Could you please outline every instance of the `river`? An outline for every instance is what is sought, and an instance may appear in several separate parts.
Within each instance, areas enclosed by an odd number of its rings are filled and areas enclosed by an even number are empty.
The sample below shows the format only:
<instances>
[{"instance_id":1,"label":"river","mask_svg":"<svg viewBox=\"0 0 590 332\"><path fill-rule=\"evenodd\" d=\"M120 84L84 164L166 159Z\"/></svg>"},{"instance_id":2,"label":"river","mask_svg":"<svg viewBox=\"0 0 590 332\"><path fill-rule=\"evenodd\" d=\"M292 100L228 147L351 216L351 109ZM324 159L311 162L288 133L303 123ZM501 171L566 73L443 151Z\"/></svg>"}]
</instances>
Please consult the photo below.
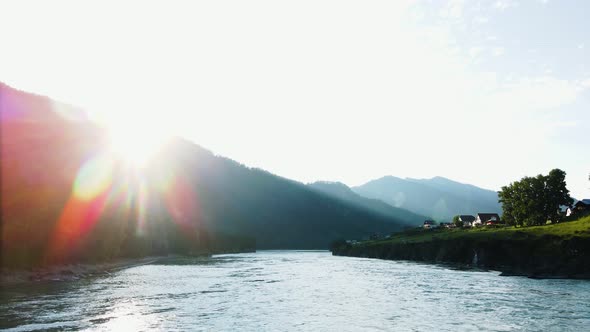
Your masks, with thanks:
<instances>
[{"instance_id":1,"label":"river","mask_svg":"<svg viewBox=\"0 0 590 332\"><path fill-rule=\"evenodd\" d=\"M522 277L500 277L498 272L464 271L438 265L333 256L327 251L262 251L257 253L220 255L209 258L176 258L126 269L102 276L62 282L41 282L3 288L0 303L0 328L12 331L26 331L42 329L71 330L79 329L137 331L143 330L272 331L496 331L522 330L529 331L588 331L590 327L590 281L576 280L535 280Z\"/></svg>"}]
</instances>

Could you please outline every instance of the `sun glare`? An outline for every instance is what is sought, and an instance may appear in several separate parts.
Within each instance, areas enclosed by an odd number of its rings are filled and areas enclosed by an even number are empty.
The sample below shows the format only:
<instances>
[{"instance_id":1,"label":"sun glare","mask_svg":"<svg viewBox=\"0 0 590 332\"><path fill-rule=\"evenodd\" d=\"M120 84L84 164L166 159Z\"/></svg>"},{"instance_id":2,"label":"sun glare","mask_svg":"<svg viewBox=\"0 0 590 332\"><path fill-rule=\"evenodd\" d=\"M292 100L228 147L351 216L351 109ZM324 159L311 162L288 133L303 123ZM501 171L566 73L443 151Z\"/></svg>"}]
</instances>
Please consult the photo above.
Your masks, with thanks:
<instances>
[{"instance_id":1,"label":"sun glare","mask_svg":"<svg viewBox=\"0 0 590 332\"><path fill-rule=\"evenodd\" d=\"M160 131L151 129L149 126L133 125L117 125L109 127L110 143L111 150L130 165L136 168L144 168L166 140L167 136Z\"/></svg>"}]
</instances>

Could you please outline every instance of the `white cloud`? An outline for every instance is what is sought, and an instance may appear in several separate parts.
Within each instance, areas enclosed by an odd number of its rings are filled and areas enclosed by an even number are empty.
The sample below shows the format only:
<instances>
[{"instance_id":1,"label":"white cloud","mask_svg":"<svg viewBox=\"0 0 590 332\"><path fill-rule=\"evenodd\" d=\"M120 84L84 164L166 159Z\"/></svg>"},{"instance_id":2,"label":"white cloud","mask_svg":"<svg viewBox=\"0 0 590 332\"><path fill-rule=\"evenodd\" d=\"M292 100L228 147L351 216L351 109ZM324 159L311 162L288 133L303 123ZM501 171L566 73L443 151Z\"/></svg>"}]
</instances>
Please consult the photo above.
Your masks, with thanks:
<instances>
[{"instance_id":1,"label":"white cloud","mask_svg":"<svg viewBox=\"0 0 590 332\"><path fill-rule=\"evenodd\" d=\"M502 47L494 47L492 51L494 56L500 56L504 54L505 53L505 49Z\"/></svg>"},{"instance_id":2,"label":"white cloud","mask_svg":"<svg viewBox=\"0 0 590 332\"><path fill-rule=\"evenodd\" d=\"M481 16L478 16L473 19L473 21L474 23L479 24L485 24L489 22L489 18Z\"/></svg>"},{"instance_id":3,"label":"white cloud","mask_svg":"<svg viewBox=\"0 0 590 332\"><path fill-rule=\"evenodd\" d=\"M544 76L535 78L521 78L519 81L499 86L498 90L493 94L491 106L498 110L503 109L507 109L511 111L523 112L550 109L558 109L562 106L573 103L579 95L586 87L582 84L549 76Z\"/></svg>"},{"instance_id":4,"label":"white cloud","mask_svg":"<svg viewBox=\"0 0 590 332\"><path fill-rule=\"evenodd\" d=\"M462 17L463 15L464 8L465 4L465 0L449 0L443 8L441 8L440 12L440 16L444 18L458 19Z\"/></svg>"},{"instance_id":5,"label":"white cloud","mask_svg":"<svg viewBox=\"0 0 590 332\"><path fill-rule=\"evenodd\" d=\"M518 2L513 0L499 0L494 3L494 8L495 8L502 11L510 8L518 6Z\"/></svg>"},{"instance_id":6,"label":"white cloud","mask_svg":"<svg viewBox=\"0 0 590 332\"><path fill-rule=\"evenodd\" d=\"M578 123L574 121L559 121L552 124L556 127L569 128L577 127L578 125Z\"/></svg>"},{"instance_id":7,"label":"white cloud","mask_svg":"<svg viewBox=\"0 0 590 332\"><path fill-rule=\"evenodd\" d=\"M484 48L482 47L471 47L470 49L469 47L468 53L471 58L475 58L479 56L484 50Z\"/></svg>"}]
</instances>

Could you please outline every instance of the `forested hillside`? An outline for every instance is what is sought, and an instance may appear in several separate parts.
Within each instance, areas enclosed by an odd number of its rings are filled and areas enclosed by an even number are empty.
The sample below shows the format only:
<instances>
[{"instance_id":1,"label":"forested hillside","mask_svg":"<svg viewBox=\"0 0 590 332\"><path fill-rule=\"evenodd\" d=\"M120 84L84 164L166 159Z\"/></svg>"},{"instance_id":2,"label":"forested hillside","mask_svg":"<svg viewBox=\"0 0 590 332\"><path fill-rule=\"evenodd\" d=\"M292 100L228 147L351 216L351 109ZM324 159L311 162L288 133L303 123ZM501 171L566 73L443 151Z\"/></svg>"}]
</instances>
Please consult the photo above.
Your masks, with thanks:
<instances>
[{"instance_id":1,"label":"forested hillside","mask_svg":"<svg viewBox=\"0 0 590 332\"><path fill-rule=\"evenodd\" d=\"M82 112L70 106L57 103L45 97L25 93L0 84L2 187L2 263L6 266L24 266L70 262L106 260L119 257L154 255L170 253L198 253L257 248L326 248L335 238L360 238L376 232L384 234L401 229L405 223L312 190L303 184L273 175L263 170L249 168L229 159L217 156L193 143L179 138L172 139L162 147L144 168L134 169L109 150L107 132L88 121Z\"/></svg>"}]
</instances>

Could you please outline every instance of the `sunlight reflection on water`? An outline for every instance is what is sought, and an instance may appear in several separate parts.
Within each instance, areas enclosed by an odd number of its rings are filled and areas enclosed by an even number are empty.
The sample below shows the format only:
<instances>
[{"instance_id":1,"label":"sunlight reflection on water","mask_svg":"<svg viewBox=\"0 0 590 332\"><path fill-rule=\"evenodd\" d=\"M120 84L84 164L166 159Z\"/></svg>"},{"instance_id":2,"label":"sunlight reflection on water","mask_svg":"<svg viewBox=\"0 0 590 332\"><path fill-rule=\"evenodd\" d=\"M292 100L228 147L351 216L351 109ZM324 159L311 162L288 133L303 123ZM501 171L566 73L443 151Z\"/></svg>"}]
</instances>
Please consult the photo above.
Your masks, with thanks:
<instances>
[{"instance_id":1,"label":"sunlight reflection on water","mask_svg":"<svg viewBox=\"0 0 590 332\"><path fill-rule=\"evenodd\" d=\"M571 280L535 280L519 277L500 277L496 272L462 271L434 265L331 256L330 252L304 251L265 251L251 254L220 255L209 258L173 258L160 263L136 267L114 273L109 276L68 282L41 283L8 289L4 292L0 304L0 328L18 331L41 329L86 329L135 331L156 329L167 330L242 330L265 331L285 330L308 331L410 330L427 331L485 330L502 331L516 330L586 330L590 324L590 282Z\"/></svg>"}]
</instances>

